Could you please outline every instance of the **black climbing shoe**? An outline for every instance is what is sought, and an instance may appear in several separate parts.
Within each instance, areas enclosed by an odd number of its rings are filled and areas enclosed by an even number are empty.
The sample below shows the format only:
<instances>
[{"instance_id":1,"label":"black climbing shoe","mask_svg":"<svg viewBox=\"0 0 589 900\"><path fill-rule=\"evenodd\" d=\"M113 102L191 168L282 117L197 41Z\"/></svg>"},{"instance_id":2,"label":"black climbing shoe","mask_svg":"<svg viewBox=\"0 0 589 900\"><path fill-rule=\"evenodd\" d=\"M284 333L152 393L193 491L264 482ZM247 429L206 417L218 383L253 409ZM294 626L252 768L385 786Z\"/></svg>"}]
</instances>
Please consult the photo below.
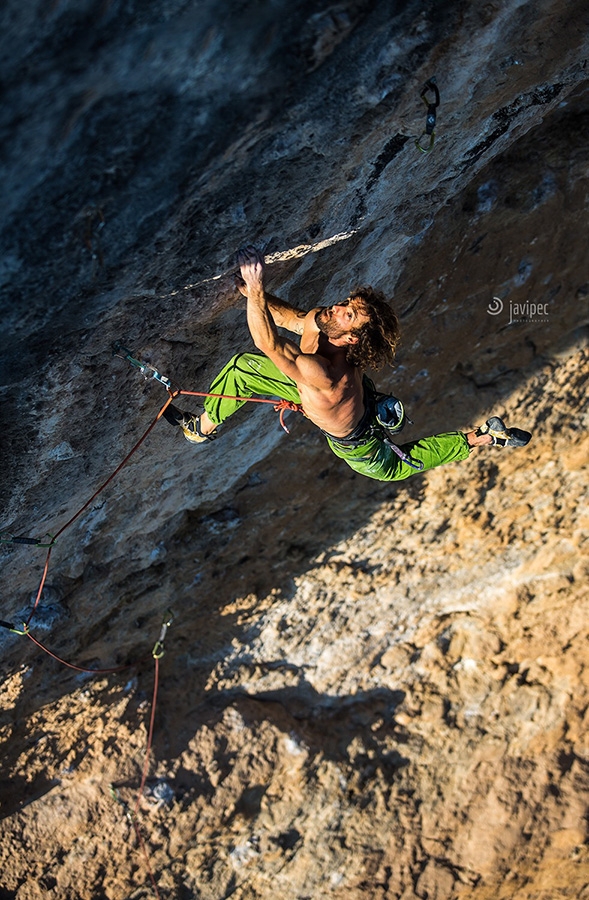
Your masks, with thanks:
<instances>
[{"instance_id":1,"label":"black climbing shoe","mask_svg":"<svg viewBox=\"0 0 589 900\"><path fill-rule=\"evenodd\" d=\"M520 447L528 444L532 436L529 432L516 428L507 428L501 418L494 416L487 420L485 424L479 427L475 433L477 435L490 434L493 444L504 447Z\"/></svg>"},{"instance_id":2,"label":"black climbing shoe","mask_svg":"<svg viewBox=\"0 0 589 900\"><path fill-rule=\"evenodd\" d=\"M199 417L188 412L183 412L173 405L169 405L164 412L163 416L169 423L175 426L180 426L185 439L194 443L201 443L213 440L217 437L216 431L208 435L203 434L201 430Z\"/></svg>"}]
</instances>

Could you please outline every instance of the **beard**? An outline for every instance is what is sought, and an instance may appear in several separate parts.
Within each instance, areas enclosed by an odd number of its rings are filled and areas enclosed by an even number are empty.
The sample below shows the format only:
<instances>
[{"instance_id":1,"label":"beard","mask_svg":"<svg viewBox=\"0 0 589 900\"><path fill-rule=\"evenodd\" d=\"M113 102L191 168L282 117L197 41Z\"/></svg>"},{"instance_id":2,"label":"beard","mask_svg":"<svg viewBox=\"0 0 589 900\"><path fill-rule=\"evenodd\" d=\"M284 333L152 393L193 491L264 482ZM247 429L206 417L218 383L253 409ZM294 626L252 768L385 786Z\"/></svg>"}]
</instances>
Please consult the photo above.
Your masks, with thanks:
<instances>
[{"instance_id":1,"label":"beard","mask_svg":"<svg viewBox=\"0 0 589 900\"><path fill-rule=\"evenodd\" d=\"M349 332L347 331L331 319L331 308L323 308L315 315L315 321L320 332L329 338L336 339L340 338Z\"/></svg>"}]
</instances>

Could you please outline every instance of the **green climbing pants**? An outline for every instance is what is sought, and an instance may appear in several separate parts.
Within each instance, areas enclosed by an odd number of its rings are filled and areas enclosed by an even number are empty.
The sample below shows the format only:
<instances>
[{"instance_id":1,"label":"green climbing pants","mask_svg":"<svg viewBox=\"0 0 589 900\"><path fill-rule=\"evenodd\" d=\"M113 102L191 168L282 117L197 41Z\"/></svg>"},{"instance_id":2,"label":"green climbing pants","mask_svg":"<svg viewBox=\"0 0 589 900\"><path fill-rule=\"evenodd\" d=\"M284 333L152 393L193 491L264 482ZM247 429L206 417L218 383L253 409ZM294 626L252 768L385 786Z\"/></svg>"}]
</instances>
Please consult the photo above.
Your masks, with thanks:
<instances>
[{"instance_id":1,"label":"green climbing pants","mask_svg":"<svg viewBox=\"0 0 589 900\"><path fill-rule=\"evenodd\" d=\"M425 438L400 445L400 449L415 462L424 464L419 470L402 460L378 435L368 435L363 443L350 446L334 437L326 435L328 443L334 454L346 462L354 471L371 478L382 481L392 481L403 480L413 475L447 463L467 459L470 450L466 437L462 432L450 432ZM256 395L276 397L297 403L301 402L299 392L294 381L282 373L266 356L250 353L244 353L233 357L211 384L210 392L244 398ZM221 424L247 401L207 396L203 405L212 423Z\"/></svg>"}]
</instances>

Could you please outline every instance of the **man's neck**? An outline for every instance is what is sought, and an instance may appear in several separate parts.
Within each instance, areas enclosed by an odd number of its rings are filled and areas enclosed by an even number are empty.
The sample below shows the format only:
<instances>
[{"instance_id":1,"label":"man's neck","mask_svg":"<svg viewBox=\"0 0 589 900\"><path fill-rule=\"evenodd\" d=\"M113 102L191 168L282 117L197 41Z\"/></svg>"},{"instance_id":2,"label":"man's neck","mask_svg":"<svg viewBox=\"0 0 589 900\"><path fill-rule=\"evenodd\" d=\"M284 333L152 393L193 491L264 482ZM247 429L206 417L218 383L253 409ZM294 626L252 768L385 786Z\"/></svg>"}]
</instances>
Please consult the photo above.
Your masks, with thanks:
<instances>
[{"instance_id":1,"label":"man's neck","mask_svg":"<svg viewBox=\"0 0 589 900\"><path fill-rule=\"evenodd\" d=\"M347 344L343 343L339 343L339 340L335 341L322 333L320 333L317 353L333 362L347 360Z\"/></svg>"}]
</instances>

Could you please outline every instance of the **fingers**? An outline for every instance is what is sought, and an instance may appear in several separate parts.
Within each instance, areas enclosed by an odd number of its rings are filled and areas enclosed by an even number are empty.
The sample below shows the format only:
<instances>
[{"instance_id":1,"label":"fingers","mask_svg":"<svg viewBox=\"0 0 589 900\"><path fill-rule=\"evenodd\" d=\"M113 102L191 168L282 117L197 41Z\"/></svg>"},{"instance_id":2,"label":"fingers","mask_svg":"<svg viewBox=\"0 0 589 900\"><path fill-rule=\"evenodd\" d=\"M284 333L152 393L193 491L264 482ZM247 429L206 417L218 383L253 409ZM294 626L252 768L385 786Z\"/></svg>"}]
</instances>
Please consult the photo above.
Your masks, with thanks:
<instances>
[{"instance_id":1,"label":"fingers","mask_svg":"<svg viewBox=\"0 0 589 900\"><path fill-rule=\"evenodd\" d=\"M239 249L237 253L237 264L241 267L258 263L262 265L264 264L264 255L253 245L247 245L247 246Z\"/></svg>"},{"instance_id":2,"label":"fingers","mask_svg":"<svg viewBox=\"0 0 589 900\"><path fill-rule=\"evenodd\" d=\"M235 287L242 295L247 297L248 293L247 292L247 287L245 282L243 278L239 273L234 276Z\"/></svg>"}]
</instances>

